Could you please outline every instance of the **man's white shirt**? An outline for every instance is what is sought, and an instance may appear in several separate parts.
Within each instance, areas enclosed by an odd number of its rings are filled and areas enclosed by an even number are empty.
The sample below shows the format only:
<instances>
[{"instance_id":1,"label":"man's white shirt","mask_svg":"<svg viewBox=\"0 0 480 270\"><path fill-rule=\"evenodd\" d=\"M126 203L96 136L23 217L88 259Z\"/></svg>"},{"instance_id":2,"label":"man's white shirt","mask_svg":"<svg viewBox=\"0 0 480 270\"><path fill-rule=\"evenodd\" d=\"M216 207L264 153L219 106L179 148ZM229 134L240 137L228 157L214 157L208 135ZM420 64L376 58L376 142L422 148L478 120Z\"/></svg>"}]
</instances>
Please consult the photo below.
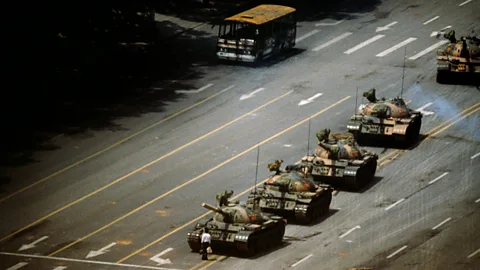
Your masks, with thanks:
<instances>
[{"instance_id":1,"label":"man's white shirt","mask_svg":"<svg viewBox=\"0 0 480 270\"><path fill-rule=\"evenodd\" d=\"M210 243L211 241L211 235L207 233L204 233L202 234L201 243L206 243L206 242Z\"/></svg>"}]
</instances>

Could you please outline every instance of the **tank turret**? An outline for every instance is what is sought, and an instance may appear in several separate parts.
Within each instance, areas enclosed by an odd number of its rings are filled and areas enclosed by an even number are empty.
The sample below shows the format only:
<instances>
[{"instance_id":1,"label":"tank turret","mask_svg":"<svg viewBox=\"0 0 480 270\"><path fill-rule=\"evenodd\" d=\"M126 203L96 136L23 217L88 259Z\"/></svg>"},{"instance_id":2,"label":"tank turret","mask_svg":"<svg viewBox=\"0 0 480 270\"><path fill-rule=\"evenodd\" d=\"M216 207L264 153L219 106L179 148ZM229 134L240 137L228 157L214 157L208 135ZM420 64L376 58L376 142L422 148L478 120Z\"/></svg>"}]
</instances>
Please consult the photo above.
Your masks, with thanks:
<instances>
[{"instance_id":1,"label":"tank turret","mask_svg":"<svg viewBox=\"0 0 480 270\"><path fill-rule=\"evenodd\" d=\"M249 195L246 205L251 209L260 208L262 212L266 212L289 218L295 218L296 221L303 223L309 223L322 215L328 213L333 191L331 188L323 188L316 184L309 172L311 169L307 164L287 165L284 171L280 168L282 161L276 160L275 163L268 164L269 170L276 172L265 182L263 187L258 188Z\"/></svg>"},{"instance_id":2,"label":"tank turret","mask_svg":"<svg viewBox=\"0 0 480 270\"><path fill-rule=\"evenodd\" d=\"M421 112L410 109L402 98L398 97L390 99L383 98L378 100L375 95L376 90L373 88L362 94L370 103L360 105L358 112L352 116L347 126L349 133L352 133L356 141L362 144L366 144L370 141L378 142L380 138L387 139L389 138L396 142L400 143L402 147L409 146L418 139L421 127L422 120L422 116Z\"/></svg>"},{"instance_id":3,"label":"tank turret","mask_svg":"<svg viewBox=\"0 0 480 270\"><path fill-rule=\"evenodd\" d=\"M364 184L373 178L376 170L378 155L364 150L360 148L352 134L348 133L344 133L330 134L330 129L324 129L317 133L318 143L318 147L314 155L303 156L302 160L303 164L310 166L309 171L316 182L334 185L341 185L355 189L361 188Z\"/></svg>"},{"instance_id":4,"label":"tank turret","mask_svg":"<svg viewBox=\"0 0 480 270\"><path fill-rule=\"evenodd\" d=\"M213 250L225 248L230 248L241 252L246 255L252 255L261 250L281 243L285 230L286 222L281 216L273 216L269 217L258 211L254 211L243 205L235 203L230 203L226 206L222 207L216 207L207 203L202 203L201 206L216 213L213 217L196 224L193 230L189 232L187 240L190 247L194 252L198 252L201 247L200 240L204 229L207 228L211 236L211 245Z\"/></svg>"},{"instance_id":5,"label":"tank turret","mask_svg":"<svg viewBox=\"0 0 480 270\"><path fill-rule=\"evenodd\" d=\"M473 31L469 36L463 36L458 39L454 36L456 31L452 30L444 34L444 38L448 40L447 44L444 47L437 50L437 82L443 83L448 79L448 74L457 73L468 73L480 75L480 39L478 39Z\"/></svg>"}]
</instances>

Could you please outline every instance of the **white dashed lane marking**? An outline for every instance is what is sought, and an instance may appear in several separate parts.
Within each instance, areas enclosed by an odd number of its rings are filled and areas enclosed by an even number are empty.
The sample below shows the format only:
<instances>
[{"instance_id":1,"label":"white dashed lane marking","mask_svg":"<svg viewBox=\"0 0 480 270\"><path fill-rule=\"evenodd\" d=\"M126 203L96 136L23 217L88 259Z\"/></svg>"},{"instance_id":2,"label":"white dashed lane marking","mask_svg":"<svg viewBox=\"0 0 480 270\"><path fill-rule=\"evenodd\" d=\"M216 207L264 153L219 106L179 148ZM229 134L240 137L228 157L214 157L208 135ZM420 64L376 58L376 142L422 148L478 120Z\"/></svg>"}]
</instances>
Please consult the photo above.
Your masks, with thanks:
<instances>
[{"instance_id":1,"label":"white dashed lane marking","mask_svg":"<svg viewBox=\"0 0 480 270\"><path fill-rule=\"evenodd\" d=\"M348 50L343 53L347 54L350 54L368 45L369 44L374 42L384 37L386 35L377 35L363 42Z\"/></svg>"},{"instance_id":2,"label":"white dashed lane marking","mask_svg":"<svg viewBox=\"0 0 480 270\"><path fill-rule=\"evenodd\" d=\"M403 46L407 45L407 44L416 40L418 38L410 37L409 38L401 42L396 45L395 45L388 49L376 55L378 57L382 57L398 49Z\"/></svg>"},{"instance_id":3,"label":"white dashed lane marking","mask_svg":"<svg viewBox=\"0 0 480 270\"><path fill-rule=\"evenodd\" d=\"M351 35L353 33L349 32L347 32L319 46L314 48L313 51L318 51L326 47L343 39Z\"/></svg>"}]
</instances>

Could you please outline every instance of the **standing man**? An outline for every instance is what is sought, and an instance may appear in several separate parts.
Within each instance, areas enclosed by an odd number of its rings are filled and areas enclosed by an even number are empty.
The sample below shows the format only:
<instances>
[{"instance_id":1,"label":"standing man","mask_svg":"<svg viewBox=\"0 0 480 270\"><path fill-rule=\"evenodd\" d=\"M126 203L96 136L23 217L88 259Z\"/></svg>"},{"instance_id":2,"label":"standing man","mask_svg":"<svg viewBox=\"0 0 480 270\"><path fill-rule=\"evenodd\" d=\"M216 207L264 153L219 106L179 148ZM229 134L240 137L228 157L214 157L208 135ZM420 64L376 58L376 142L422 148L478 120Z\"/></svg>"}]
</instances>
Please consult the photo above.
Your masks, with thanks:
<instances>
[{"instance_id":1,"label":"standing man","mask_svg":"<svg viewBox=\"0 0 480 270\"><path fill-rule=\"evenodd\" d=\"M207 251L208 247L210 247L211 240L211 236L208 232L208 228L205 228L201 238L202 254L202 260L208 260Z\"/></svg>"}]
</instances>

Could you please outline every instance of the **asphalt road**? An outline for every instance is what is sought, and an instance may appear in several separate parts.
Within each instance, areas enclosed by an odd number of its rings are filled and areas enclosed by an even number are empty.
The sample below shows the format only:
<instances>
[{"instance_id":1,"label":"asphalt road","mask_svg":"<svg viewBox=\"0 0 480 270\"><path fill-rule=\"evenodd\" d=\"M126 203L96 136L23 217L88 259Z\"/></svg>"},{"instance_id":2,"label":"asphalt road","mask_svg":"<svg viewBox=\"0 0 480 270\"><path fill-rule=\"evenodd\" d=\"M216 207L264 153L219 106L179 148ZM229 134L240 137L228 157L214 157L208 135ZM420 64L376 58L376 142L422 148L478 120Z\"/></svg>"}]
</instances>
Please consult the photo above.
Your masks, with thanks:
<instances>
[{"instance_id":1,"label":"asphalt road","mask_svg":"<svg viewBox=\"0 0 480 270\"><path fill-rule=\"evenodd\" d=\"M478 29L480 3L476 1L446 1L442 3L385 1L364 12L356 11L351 1L345 1L342 7L298 24L297 49L292 54L269 61L268 65L256 68L230 65L205 65L199 61L196 74L177 79L190 88L177 93L184 98L168 105L165 111L119 120L117 131L92 131L81 137L61 136L53 142L61 148L47 153L38 153L38 162L9 170L9 177L16 180L3 187L0 199L0 269L140 269L144 267L178 269L345 269L349 267L370 267L376 269L473 269L479 265L480 250L478 232L480 188L477 178L480 170L480 137L479 124L480 93L476 87L468 84L439 84L435 82L435 49L422 54L425 49L442 40L429 35L449 25L461 35L463 29ZM375 181L358 193L339 191L332 202L330 215L310 226L288 225L283 246L252 258L215 255L207 262L202 262L199 255L189 251L185 235L207 211L200 206L201 202L215 203L215 194L225 189L233 189L243 200L254 184L257 148L260 143L259 182L268 176L267 163L280 158L287 164L295 163L307 152L308 125L311 120L310 152L315 145L317 129L329 127L336 132L345 131L348 120L355 110L357 86L362 91L375 87L379 96L398 96L402 85L404 47L385 51L403 41L408 42L403 95L413 109L424 108L425 114L421 131L425 138L417 147L403 151L379 147L365 147L381 155ZM205 25L198 30L210 38L187 54L180 49L171 57L186 58L198 53L208 59L216 31ZM192 37L186 34L178 38L179 46ZM356 46L372 38L376 40L360 48ZM316 96L305 106L298 102Z\"/></svg>"}]
</instances>

